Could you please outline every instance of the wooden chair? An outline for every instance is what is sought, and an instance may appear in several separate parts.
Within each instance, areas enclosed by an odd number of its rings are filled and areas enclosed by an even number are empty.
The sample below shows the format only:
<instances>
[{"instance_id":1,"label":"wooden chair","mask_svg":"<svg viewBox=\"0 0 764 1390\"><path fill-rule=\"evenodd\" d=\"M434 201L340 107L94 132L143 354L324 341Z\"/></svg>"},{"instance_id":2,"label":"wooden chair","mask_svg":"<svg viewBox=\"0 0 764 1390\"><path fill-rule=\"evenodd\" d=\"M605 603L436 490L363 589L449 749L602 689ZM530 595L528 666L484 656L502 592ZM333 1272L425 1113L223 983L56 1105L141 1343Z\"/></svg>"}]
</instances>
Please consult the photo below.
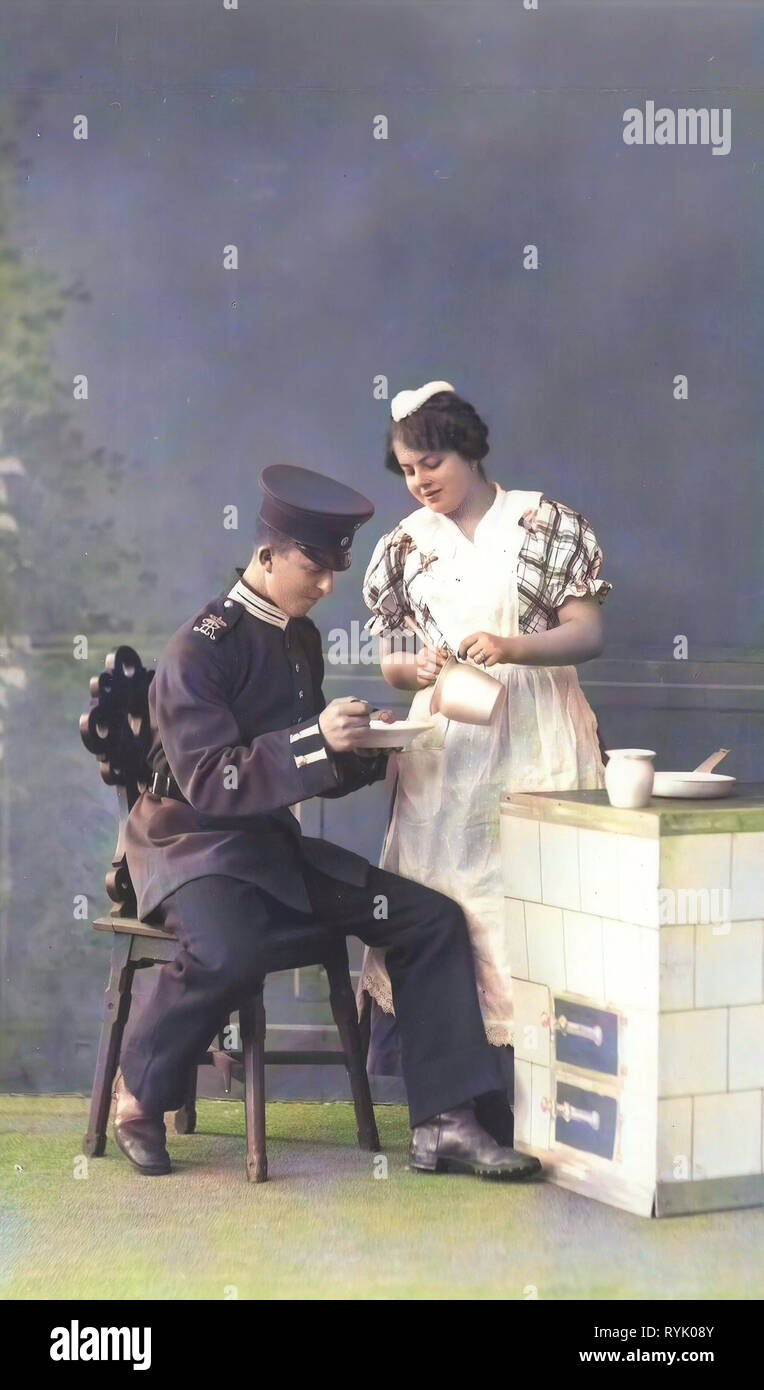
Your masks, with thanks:
<instances>
[{"instance_id":1,"label":"wooden chair","mask_svg":"<svg viewBox=\"0 0 764 1390\"><path fill-rule=\"evenodd\" d=\"M348 1072L358 1128L358 1144L363 1149L376 1152L380 1147L369 1087L345 940L319 925L295 926L294 936L267 954L261 977L251 994L240 1002L241 1063L226 1056L220 1034L218 1052L206 1052L190 1073L184 1104L175 1116L176 1133L192 1133L196 1124L197 1065L211 1062L222 1068L228 1092L231 1074L241 1073L244 1084L248 1180L266 1181L265 1064L344 1064ZM90 680L90 707L80 718L80 732L85 748L97 758L102 781L116 789L119 818L117 845L105 886L114 905L110 914L92 922L95 929L112 935L112 953L84 1152L91 1157L103 1156L112 1095L124 1030L130 1012L134 971L173 960L178 948L176 937L162 928L156 914L147 923L136 919L137 903L124 852L124 828L131 808L150 780L151 772L147 760L151 739L147 692L155 671L144 667L136 650L123 644L107 656L104 671ZM328 976L331 1008L340 1039L342 1051L285 1052L265 1051L266 1021L262 990L268 973L322 964Z\"/></svg>"}]
</instances>

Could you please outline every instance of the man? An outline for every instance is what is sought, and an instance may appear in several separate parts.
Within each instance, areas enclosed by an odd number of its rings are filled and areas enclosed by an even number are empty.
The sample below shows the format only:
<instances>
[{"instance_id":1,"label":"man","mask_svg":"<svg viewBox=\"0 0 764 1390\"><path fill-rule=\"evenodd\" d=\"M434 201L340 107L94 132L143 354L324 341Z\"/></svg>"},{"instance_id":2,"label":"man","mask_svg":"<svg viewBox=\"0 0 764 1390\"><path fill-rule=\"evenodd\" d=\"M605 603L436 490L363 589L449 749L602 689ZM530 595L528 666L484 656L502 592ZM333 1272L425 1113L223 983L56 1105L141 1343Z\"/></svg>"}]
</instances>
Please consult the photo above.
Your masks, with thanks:
<instances>
[{"instance_id":1,"label":"man","mask_svg":"<svg viewBox=\"0 0 764 1390\"><path fill-rule=\"evenodd\" d=\"M245 571L236 569L236 581L176 632L163 653L149 689L152 784L137 800L127 821L125 848L141 919L152 913L180 938L180 952L158 971L153 995L125 1043L116 1088L115 1141L137 1169L147 1176L170 1172L162 1113L181 1106L189 1070L258 973L263 943L270 933L317 921L387 950L412 1127L411 1165L426 1172L447 1167L520 1179L539 1171L538 1161L499 1144L478 1122L472 1101L502 1088L500 1067L483 1031L467 927L460 907L445 895L378 868L354 853L325 841L304 836L290 806L312 796L340 796L385 777L387 753L361 748L372 710L352 695L324 702L321 634L306 614L333 586L333 572L349 568L351 536L375 511L370 500L337 481L304 469L276 465L265 470L256 549ZM380 894L387 899L387 918L374 916Z\"/></svg>"}]
</instances>

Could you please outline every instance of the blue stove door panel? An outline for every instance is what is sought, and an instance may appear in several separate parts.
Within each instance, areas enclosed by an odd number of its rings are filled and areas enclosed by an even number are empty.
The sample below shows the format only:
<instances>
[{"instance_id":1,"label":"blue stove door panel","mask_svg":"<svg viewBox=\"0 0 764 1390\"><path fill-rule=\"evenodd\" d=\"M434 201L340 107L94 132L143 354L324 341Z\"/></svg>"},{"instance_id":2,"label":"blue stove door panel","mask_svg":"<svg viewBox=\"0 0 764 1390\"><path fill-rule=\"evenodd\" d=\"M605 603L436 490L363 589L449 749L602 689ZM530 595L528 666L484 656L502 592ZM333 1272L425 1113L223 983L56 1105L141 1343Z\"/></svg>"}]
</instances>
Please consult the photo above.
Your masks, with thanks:
<instances>
[{"instance_id":1,"label":"blue stove door panel","mask_svg":"<svg viewBox=\"0 0 764 1390\"><path fill-rule=\"evenodd\" d=\"M598 1155L611 1160L614 1153L618 1112L618 1103L615 1098L584 1090L563 1082L558 1082L556 1086L555 1109L555 1137L556 1141L579 1150Z\"/></svg>"},{"instance_id":2,"label":"blue stove door panel","mask_svg":"<svg viewBox=\"0 0 764 1390\"><path fill-rule=\"evenodd\" d=\"M618 1076L618 1012L577 1003L562 997L554 997L555 1019L555 1047L557 1062L572 1066L613 1076Z\"/></svg>"}]
</instances>

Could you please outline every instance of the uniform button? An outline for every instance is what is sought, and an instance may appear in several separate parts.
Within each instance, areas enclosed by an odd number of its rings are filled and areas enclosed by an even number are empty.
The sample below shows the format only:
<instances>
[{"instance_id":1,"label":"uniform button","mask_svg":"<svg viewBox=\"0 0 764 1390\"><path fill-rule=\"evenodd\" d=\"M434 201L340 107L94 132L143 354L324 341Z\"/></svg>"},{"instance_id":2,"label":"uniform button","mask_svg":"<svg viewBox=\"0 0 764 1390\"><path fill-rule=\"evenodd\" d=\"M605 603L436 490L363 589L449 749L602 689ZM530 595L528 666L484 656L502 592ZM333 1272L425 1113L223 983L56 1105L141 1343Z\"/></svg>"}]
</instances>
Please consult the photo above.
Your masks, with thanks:
<instances>
[{"instance_id":1,"label":"uniform button","mask_svg":"<svg viewBox=\"0 0 764 1390\"><path fill-rule=\"evenodd\" d=\"M298 672L299 672L300 668L299 663L296 663L295 666L295 671Z\"/></svg>"},{"instance_id":2,"label":"uniform button","mask_svg":"<svg viewBox=\"0 0 764 1390\"><path fill-rule=\"evenodd\" d=\"M304 698L304 694L302 690L300 691L299 692L299 697L300 699Z\"/></svg>"},{"instance_id":3,"label":"uniform button","mask_svg":"<svg viewBox=\"0 0 764 1390\"><path fill-rule=\"evenodd\" d=\"M228 599L224 601L224 605L222 605L226 608L233 606L233 602L229 599Z\"/></svg>"}]
</instances>

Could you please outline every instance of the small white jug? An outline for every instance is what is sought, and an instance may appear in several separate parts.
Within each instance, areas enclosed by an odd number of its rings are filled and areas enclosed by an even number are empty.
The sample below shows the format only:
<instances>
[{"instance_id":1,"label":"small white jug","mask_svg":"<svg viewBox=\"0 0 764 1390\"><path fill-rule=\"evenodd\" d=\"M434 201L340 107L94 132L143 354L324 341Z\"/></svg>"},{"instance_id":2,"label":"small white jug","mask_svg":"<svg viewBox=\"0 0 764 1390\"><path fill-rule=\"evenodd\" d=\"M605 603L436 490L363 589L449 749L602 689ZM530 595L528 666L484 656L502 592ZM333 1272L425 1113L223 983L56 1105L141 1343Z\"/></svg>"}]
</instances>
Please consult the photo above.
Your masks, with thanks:
<instances>
[{"instance_id":1,"label":"small white jug","mask_svg":"<svg viewBox=\"0 0 764 1390\"><path fill-rule=\"evenodd\" d=\"M609 760L605 768L605 783L610 803L615 807L635 809L647 806L651 798L654 779L654 769L652 760L655 756L654 750L632 748L606 750Z\"/></svg>"}]
</instances>

